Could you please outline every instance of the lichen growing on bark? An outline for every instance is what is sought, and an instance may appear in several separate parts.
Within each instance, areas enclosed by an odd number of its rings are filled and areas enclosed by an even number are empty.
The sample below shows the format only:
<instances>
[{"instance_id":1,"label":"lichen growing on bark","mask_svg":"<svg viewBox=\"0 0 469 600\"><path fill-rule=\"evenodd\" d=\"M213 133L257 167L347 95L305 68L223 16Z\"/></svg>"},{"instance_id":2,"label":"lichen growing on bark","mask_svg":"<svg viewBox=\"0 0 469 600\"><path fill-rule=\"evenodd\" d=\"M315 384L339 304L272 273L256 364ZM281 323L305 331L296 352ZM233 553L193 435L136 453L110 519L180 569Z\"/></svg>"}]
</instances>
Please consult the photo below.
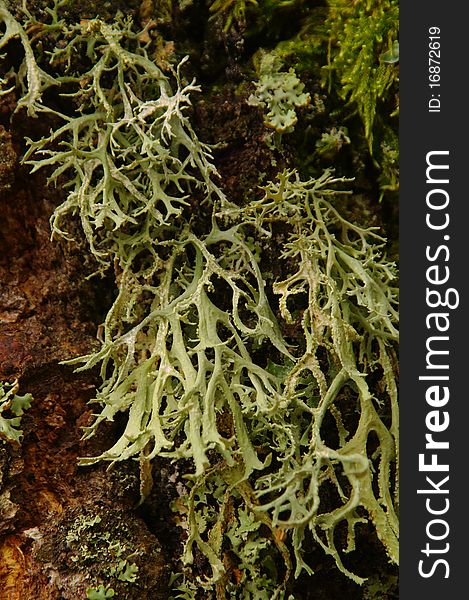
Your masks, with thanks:
<instances>
[{"instance_id":1,"label":"lichen growing on bark","mask_svg":"<svg viewBox=\"0 0 469 600\"><path fill-rule=\"evenodd\" d=\"M50 184L63 185L66 197L51 216L52 235L73 238L72 222L79 223L100 272L112 272L117 293L100 330L100 349L68 362L83 370L99 367L102 383L94 402L94 421L85 428L86 438L94 435L106 421L122 420L123 426L110 447L95 456L81 457L81 465L137 459L141 465L143 502L151 489L150 461L158 457L181 466L184 475L172 506L177 524L185 531L184 548L175 561L174 598L196 598L200 589L206 598L289 598L293 579L314 574L317 564L307 556L312 543L335 561L338 570L360 585L366 579L347 565L347 555L355 550L361 525L373 528L390 561L397 563L398 428L397 395L394 349L397 341L396 266L386 258L384 236L345 217L342 205L352 182L327 170L315 177L302 177L297 169L281 170L257 189L246 190L242 205L235 204L223 194L211 147L200 141L191 120L191 102L200 87L184 77L185 59L165 72L150 59L151 38L137 31L131 19L118 16L112 23L98 18L67 25L56 6L48 23L40 23L28 12L22 25L0 1L0 18L5 26L0 45L4 52L18 39L23 51L21 67L3 77L5 85L18 91L17 111L52 119L50 132L28 141L24 160L34 171L47 170ZM249 104L266 105L268 124L281 132L291 131L296 120L295 108L306 106L311 96L292 70L283 73L275 57L269 71L266 65ZM73 555L77 543L89 550L97 520L86 521L65 539ZM111 576L131 582L136 574L132 561L117 551ZM382 187L393 187L397 178L390 142ZM366 138L370 141L375 116L363 108ZM95 594L107 594L106 581L96 580ZM343 94L353 100L353 89L344 87ZM338 58L328 64L338 71ZM329 153L316 152L322 161Z\"/></svg>"},{"instance_id":2,"label":"lichen growing on bark","mask_svg":"<svg viewBox=\"0 0 469 600\"><path fill-rule=\"evenodd\" d=\"M274 53L266 53L261 57L259 69L259 81L255 83L256 89L247 102L253 106L259 106L264 112L264 121L267 126L280 133L287 133L292 131L297 121L296 109L307 106L311 100L309 94L304 92L304 85L296 76L292 67L286 72L282 70L282 63L279 57Z\"/></svg>"},{"instance_id":3,"label":"lichen growing on bark","mask_svg":"<svg viewBox=\"0 0 469 600\"><path fill-rule=\"evenodd\" d=\"M23 434L20 428L21 420L25 410L30 408L32 398L31 394L18 395L19 386L17 382L10 384L4 382L0 382L0 439L19 444Z\"/></svg>"}]
</instances>

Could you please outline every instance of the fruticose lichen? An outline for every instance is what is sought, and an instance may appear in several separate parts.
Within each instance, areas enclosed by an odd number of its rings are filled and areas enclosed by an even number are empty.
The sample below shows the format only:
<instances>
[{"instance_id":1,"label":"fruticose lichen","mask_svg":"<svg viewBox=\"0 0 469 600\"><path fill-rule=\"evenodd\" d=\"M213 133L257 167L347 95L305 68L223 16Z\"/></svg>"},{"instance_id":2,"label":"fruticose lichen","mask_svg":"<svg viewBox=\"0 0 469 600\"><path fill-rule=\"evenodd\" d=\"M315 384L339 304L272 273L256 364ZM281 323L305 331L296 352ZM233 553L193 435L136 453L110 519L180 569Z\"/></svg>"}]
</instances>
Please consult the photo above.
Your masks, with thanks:
<instances>
[{"instance_id":1,"label":"fruticose lichen","mask_svg":"<svg viewBox=\"0 0 469 600\"><path fill-rule=\"evenodd\" d=\"M210 148L198 140L187 115L197 85L185 82L179 67L166 74L151 61L130 20L120 17L112 24L95 19L68 26L54 11L51 23L38 25L29 14L26 27L50 46L49 54L39 52L36 44L0 1L0 18L6 25L0 48L19 38L25 57L11 85L20 88L18 106L32 116L51 115L57 124L50 134L30 142L24 159L36 169L51 169L50 182L64 184L69 194L51 218L53 234L71 237L66 225L77 218L101 270L113 268L118 293L100 332L101 348L95 353L69 361L81 370L100 366L103 383L96 398L97 412L85 435L92 436L102 422L127 413L126 427L113 446L98 456L81 458L81 465L134 458L146 464L157 456L173 461L188 460L193 467L186 474L185 493L173 506L187 535L180 569L186 569L175 598L195 598L199 588L218 598L287 598L290 577L315 570L304 558L305 540L314 540L348 577L361 584L364 579L344 565L344 555L355 548L356 528L371 522L391 561L397 562L397 456L398 422L394 347L397 340L395 266L384 258L385 241L374 229L361 227L343 217L340 205L347 182L328 171L318 178L302 179L295 170L283 171L241 207L231 204L220 190ZM276 71L275 89L263 82L261 101L271 108L271 126L286 132L295 124L294 107L306 105L308 96L293 72ZM264 255L273 243L285 278L268 282ZM210 567L208 577L195 579L186 570L194 561L195 547ZM290 104L276 98L276 91L286 86ZM371 373L381 382L378 397L367 376ZM55 91L55 104L44 101L46 91ZM337 532L346 528L346 540L339 542ZM295 332L287 341L284 331Z\"/></svg>"},{"instance_id":2,"label":"fruticose lichen","mask_svg":"<svg viewBox=\"0 0 469 600\"><path fill-rule=\"evenodd\" d=\"M119 16L114 26L95 19L71 27L56 18L52 25L41 24L39 35L56 37L60 34L60 43L54 46L47 60L50 69L58 74L53 78L39 67L26 34L6 9L2 9L7 26L0 47L19 34L26 55L18 73L19 84L27 90L18 102L17 111L24 106L32 117L42 113L52 114L62 122L50 135L29 143L25 161L34 155L33 170L48 167L55 167L48 181L55 183L64 172L68 177L66 187L70 189L67 200L54 214L51 225L53 233L67 237L61 221L68 215L79 215L82 227L94 255L103 265L108 265L117 255L121 268L128 267L141 253L150 253L158 236L157 229L171 224L181 213L190 192L200 187L208 198L213 193L222 195L212 180L215 170L211 162L210 149L197 139L185 113L190 105L190 94L200 90L194 82L183 85L180 80L179 66L175 72L176 90L172 90L168 77L148 57L146 50L132 30L130 21ZM42 103L42 95L51 86L67 88L63 96L75 106L73 116ZM90 69L83 74L83 60Z\"/></svg>"}]
</instances>

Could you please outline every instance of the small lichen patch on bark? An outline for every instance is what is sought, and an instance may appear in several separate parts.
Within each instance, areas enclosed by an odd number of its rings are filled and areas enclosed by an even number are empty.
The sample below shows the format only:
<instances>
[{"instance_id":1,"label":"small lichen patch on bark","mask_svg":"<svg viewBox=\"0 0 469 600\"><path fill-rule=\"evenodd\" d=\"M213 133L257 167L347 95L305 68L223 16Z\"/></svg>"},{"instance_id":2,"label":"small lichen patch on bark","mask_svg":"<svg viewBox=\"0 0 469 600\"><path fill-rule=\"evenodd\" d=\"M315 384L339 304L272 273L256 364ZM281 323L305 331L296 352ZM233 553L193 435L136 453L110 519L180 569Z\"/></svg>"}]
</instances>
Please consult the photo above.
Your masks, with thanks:
<instances>
[{"instance_id":1,"label":"small lichen patch on bark","mask_svg":"<svg viewBox=\"0 0 469 600\"><path fill-rule=\"evenodd\" d=\"M101 585L114 589L117 597L133 600L165 600L167 596L167 583L169 575L167 564L160 545L156 539L139 519L123 508L111 511L103 509L96 505L70 508L51 522L40 528L39 538L35 543L33 553L37 560L43 564L43 571L52 579L57 581L61 595L65 600L74 600L78 598L86 598L86 590Z\"/></svg>"}]
</instances>

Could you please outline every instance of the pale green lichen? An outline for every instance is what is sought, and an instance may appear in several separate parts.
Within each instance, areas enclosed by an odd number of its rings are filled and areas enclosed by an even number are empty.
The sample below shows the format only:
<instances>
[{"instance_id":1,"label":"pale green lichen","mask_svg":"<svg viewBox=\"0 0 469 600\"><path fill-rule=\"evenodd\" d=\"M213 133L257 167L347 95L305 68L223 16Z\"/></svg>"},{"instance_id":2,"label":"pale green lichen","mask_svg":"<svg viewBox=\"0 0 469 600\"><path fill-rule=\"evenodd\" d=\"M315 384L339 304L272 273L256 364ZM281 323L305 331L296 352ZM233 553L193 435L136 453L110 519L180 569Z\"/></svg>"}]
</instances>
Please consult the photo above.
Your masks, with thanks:
<instances>
[{"instance_id":1,"label":"pale green lichen","mask_svg":"<svg viewBox=\"0 0 469 600\"><path fill-rule=\"evenodd\" d=\"M88 600L105 600L111 598L115 596L115 591L111 588L105 588L102 584L96 588L88 588L86 592L87 596L86 596Z\"/></svg>"},{"instance_id":2,"label":"pale green lichen","mask_svg":"<svg viewBox=\"0 0 469 600\"><path fill-rule=\"evenodd\" d=\"M279 133L287 133L293 131L294 127L298 120L296 112L298 108L306 107L310 101L310 95L304 92L304 84L298 79L292 67L287 71L282 71L282 62L278 55L272 52L263 54L260 60L259 71L259 81L255 83L256 91L248 98L248 104L260 107L264 113L264 124Z\"/></svg>"},{"instance_id":3,"label":"pale green lichen","mask_svg":"<svg viewBox=\"0 0 469 600\"><path fill-rule=\"evenodd\" d=\"M260 344L268 340L282 352L287 353L265 295L262 277L257 262L236 227L221 229L214 220L212 231L201 240L187 230L180 231L177 240L161 242L161 247L170 253L153 284L136 287L133 273L124 271L121 278L121 291L105 323L103 347L100 352L87 358L84 369L102 362L102 374L109 373L99 397L105 406L89 433L93 433L102 419L112 419L117 412L130 407L128 425L116 445L97 459L82 459L86 464L100 459L121 460L140 453L147 444L152 445L148 460L157 454L175 458L190 457L194 460L197 474L202 474L208 464L207 451L216 448L230 465L234 463L237 457L243 457L247 473L262 467L253 450L241 412L258 402L263 410L274 410L280 399L277 379L251 360L246 337ZM129 319L122 309L136 303L144 288L148 298L146 316L130 329L122 322ZM216 413L229 411L233 417L237 441L221 436L216 425ZM215 285L226 286L230 308L223 311L211 297ZM184 431L183 443L177 443L179 431Z\"/></svg>"},{"instance_id":4,"label":"pale green lichen","mask_svg":"<svg viewBox=\"0 0 469 600\"><path fill-rule=\"evenodd\" d=\"M107 580L112 578L125 583L134 583L138 577L138 567L134 559L142 556L142 551L134 548L130 531L125 524L121 524L121 530L118 537L108 530L103 530L102 518L97 514L85 513L80 515L70 523L64 536L65 546L71 562L76 564L79 569L93 565L99 577Z\"/></svg>"},{"instance_id":5,"label":"pale green lichen","mask_svg":"<svg viewBox=\"0 0 469 600\"><path fill-rule=\"evenodd\" d=\"M243 587L245 598L284 597L286 581L293 567L287 546L292 545L295 557L295 577L303 571L314 572L303 558L303 543L309 534L334 558L340 570L359 584L364 581L344 565L342 555L355 549L355 530L358 524L370 520L393 563L398 561L397 484L390 486L391 473L397 473L398 416L392 345L397 339L396 289L392 284L395 277L394 265L387 262L382 254L384 241L373 229L364 229L345 220L331 202L334 196L333 186L339 182L327 173L318 180L302 182L294 172L287 172L264 188L264 197L239 209L228 208L221 212L227 218L241 220L239 227L254 226L261 236L272 236L272 228L281 223L289 229L289 238L284 244L283 257L297 267L289 278L274 285L283 319L288 323L300 325L303 332L303 352L283 353L285 365L267 369L277 378L279 400L274 404L263 390L255 390L257 405L242 404L242 412L258 455L265 456L264 463L248 476L243 463L229 467L223 460L195 479L186 503L188 535L183 562L192 564L194 544L208 558L213 570L211 580L198 582L207 588L225 580L223 540L237 556L247 579ZM262 541L255 538L260 524L265 525L285 567L285 582L279 587L271 589L272 573L258 570L265 561ZM365 370L383 369L384 393L379 399L374 397L364 375ZM338 549L334 532L343 522L348 527L347 545ZM347 406L352 395L360 417L354 425L347 423ZM331 486L336 489L337 500L329 508L321 501ZM379 442L372 457L368 456L367 445L375 435ZM212 511L207 503L208 496L218 498L217 507ZM337 441L331 442L331 420L335 423ZM381 418L383 412L392 416L389 424ZM327 362L320 359L321 352L327 354ZM261 592L264 576L267 588ZM245 530L246 538L237 534ZM246 551L252 558L246 562ZM323 428L329 418L328 430Z\"/></svg>"},{"instance_id":6,"label":"pale green lichen","mask_svg":"<svg viewBox=\"0 0 469 600\"><path fill-rule=\"evenodd\" d=\"M347 128L343 127L334 127L322 134L320 139L316 143L316 155L332 160L334 158L344 145L347 145L351 143L348 133Z\"/></svg>"},{"instance_id":7,"label":"pale green lichen","mask_svg":"<svg viewBox=\"0 0 469 600\"><path fill-rule=\"evenodd\" d=\"M334 530L344 520L348 525L347 551L354 549L355 525L363 520L356 511L359 506L365 509L390 557L396 563L398 558L396 502L397 484L391 494L389 482L392 471L397 472L398 422L397 392L389 343L397 340L397 290L392 284L395 277L394 265L385 261L382 252L384 241L375 231L357 226L345 220L328 199L335 194L329 187L335 183L327 172L318 180L302 182L295 173L283 173L277 181L266 186L264 198L243 208L238 217L252 223L262 234L269 235L272 223L284 223L290 229L290 237L283 250L283 257L297 265L294 273L287 279L274 284L274 292L278 295L281 314L287 323L300 322L303 330L305 349L303 355L297 357L283 382L284 413L280 410L269 416L272 435L266 442L281 458L279 471L259 476L253 490L260 503L255 511L265 511L272 516L272 525L291 530L297 562L296 575L307 566L302 562L301 551L304 532L309 529L318 543L334 557L340 569L358 582L362 580L344 567L335 545ZM360 417L354 431L347 431L341 406L347 396L346 387L354 391ZM379 364L384 373L386 400L374 398L363 373ZM330 511L320 510L321 486L334 485L342 501ZM324 441L323 424L328 413L336 422L338 446L332 447ZM367 443L372 432L378 437L378 470L373 474L367 454ZM299 295L307 298L297 315L293 314L291 306ZM384 401L392 418L389 426L380 418ZM327 365L321 364L319 358L320 349L328 354ZM379 494L375 496L373 485L378 485ZM345 477L348 481L347 487L339 481Z\"/></svg>"},{"instance_id":8,"label":"pale green lichen","mask_svg":"<svg viewBox=\"0 0 469 600\"><path fill-rule=\"evenodd\" d=\"M196 85L184 83L179 70L167 76L150 61L129 21L121 18L112 25L96 19L67 27L56 18L48 34L56 41L46 68L54 70L54 84L41 75L28 35L16 33L11 16L0 2L7 31L1 45L18 35L26 54L17 84L25 86L18 105L27 107L30 114L53 114L61 123L50 135L31 143L26 158L34 169L52 167L51 182L68 181L68 197L52 216L53 233L63 236L70 218L78 217L96 260L114 268L117 295L101 330L101 349L71 362L83 370L100 365L103 383L95 401L98 406L94 423L85 430L91 437L102 422L127 413L126 427L113 446L98 456L81 458L81 464L137 458L144 466L155 456L192 461L193 473L187 475L186 493L175 506L187 535L182 564L192 565L196 547L212 567L209 576L197 579L196 586L223 599L224 590L241 599L286 598L289 577L314 570L302 555L308 536L334 558L339 569L359 584L364 580L344 565L344 554L354 549L356 526L371 521L391 561L397 562L397 400L393 348L397 342L395 268L383 255L384 241L375 230L362 228L342 217L338 187L346 182L328 173L303 182L295 171L286 171L261 189L261 196L240 208L230 204L218 188L209 148L197 139L186 112ZM272 128L287 132L296 121L295 109L308 103L308 96L293 71L283 74L273 56L259 101L270 107ZM268 288L261 266L265 249L274 242L285 277ZM51 85L71 97L72 109L66 113L42 103L41 94ZM375 370L383 390L376 398L365 375ZM190 578L178 583L182 598L190 598L195 584ZM338 547L335 533L340 525L348 528L347 544ZM281 333L289 326L297 331L294 343L287 344ZM227 568L227 552L236 557L236 567ZM123 564L113 575L133 576ZM39 76L39 85L25 75L29 68ZM370 441L376 444L372 456L367 455ZM283 563L281 576L274 565ZM206 219L197 214L201 206Z\"/></svg>"},{"instance_id":9,"label":"pale green lichen","mask_svg":"<svg viewBox=\"0 0 469 600\"><path fill-rule=\"evenodd\" d=\"M32 401L32 395L28 393L22 396L18 395L19 385L17 381L12 383L0 382L0 439L19 444L24 434L20 428L21 421L25 410L29 409Z\"/></svg>"},{"instance_id":10,"label":"pale green lichen","mask_svg":"<svg viewBox=\"0 0 469 600\"><path fill-rule=\"evenodd\" d=\"M96 19L67 29L61 46L52 52L49 63L65 73L54 81L55 85L66 85L68 90L66 96L74 101L79 115L70 116L40 105L31 104L35 112L54 112L64 123L45 137L31 143L25 159L34 165L33 171L45 167L55 167L48 181L56 183L63 174L69 179L66 185L70 190L66 202L56 210L52 219L52 234L64 235L62 222L67 216L78 215L95 258L107 265L117 255L122 268L144 252L153 253L154 240L159 237L158 227L170 225L181 213L190 194L200 188L206 196L221 194L212 179L216 172L211 162L210 149L198 140L193 131L186 113L190 105L190 95L200 89L194 83L182 84L178 68L174 74L177 89L173 91L168 78L149 58L132 30L130 21L121 19L113 26ZM84 55L91 66L86 74L77 72L73 58L75 54Z\"/></svg>"}]
</instances>

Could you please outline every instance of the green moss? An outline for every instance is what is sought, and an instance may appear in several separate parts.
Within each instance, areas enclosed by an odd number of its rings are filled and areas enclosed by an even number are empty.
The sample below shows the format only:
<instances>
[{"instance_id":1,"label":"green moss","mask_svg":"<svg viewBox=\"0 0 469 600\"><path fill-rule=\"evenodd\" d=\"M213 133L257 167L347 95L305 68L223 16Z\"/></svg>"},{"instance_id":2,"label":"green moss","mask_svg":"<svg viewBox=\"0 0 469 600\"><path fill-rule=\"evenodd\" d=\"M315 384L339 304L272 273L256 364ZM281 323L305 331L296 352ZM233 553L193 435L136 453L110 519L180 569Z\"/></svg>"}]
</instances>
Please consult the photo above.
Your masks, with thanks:
<instances>
[{"instance_id":1,"label":"green moss","mask_svg":"<svg viewBox=\"0 0 469 600\"><path fill-rule=\"evenodd\" d=\"M378 106L391 96L399 77L399 71L395 61L387 58L393 50L398 36L398 0L356 0L352 2L340 0L330 4L327 22L329 41L329 64L328 68L331 86L336 78L341 97L356 107L363 122L370 149L373 153L373 132Z\"/></svg>"},{"instance_id":2,"label":"green moss","mask_svg":"<svg viewBox=\"0 0 469 600\"><path fill-rule=\"evenodd\" d=\"M297 14L298 25L297 32L291 37L278 43L275 50L277 54L286 64L290 64L300 76L321 80L328 93L328 108L339 127L348 126L353 146L358 148L364 136L370 153L380 172L379 183L382 194L396 192L398 185L397 146L392 139L397 137L398 96L397 91L399 79L398 12L398 0L353 0L340 0L336 2L328 2L326 8L305 8ZM351 118L354 114L358 115L362 124L362 131L355 131ZM329 162L326 166L333 164L333 155Z\"/></svg>"},{"instance_id":3,"label":"green moss","mask_svg":"<svg viewBox=\"0 0 469 600\"><path fill-rule=\"evenodd\" d=\"M244 27L246 23L246 13L249 7L257 7L258 3L257 0L214 0L210 6L210 11L213 15L213 17L221 17L224 21L224 28L225 32L229 30L234 21Z\"/></svg>"}]
</instances>

